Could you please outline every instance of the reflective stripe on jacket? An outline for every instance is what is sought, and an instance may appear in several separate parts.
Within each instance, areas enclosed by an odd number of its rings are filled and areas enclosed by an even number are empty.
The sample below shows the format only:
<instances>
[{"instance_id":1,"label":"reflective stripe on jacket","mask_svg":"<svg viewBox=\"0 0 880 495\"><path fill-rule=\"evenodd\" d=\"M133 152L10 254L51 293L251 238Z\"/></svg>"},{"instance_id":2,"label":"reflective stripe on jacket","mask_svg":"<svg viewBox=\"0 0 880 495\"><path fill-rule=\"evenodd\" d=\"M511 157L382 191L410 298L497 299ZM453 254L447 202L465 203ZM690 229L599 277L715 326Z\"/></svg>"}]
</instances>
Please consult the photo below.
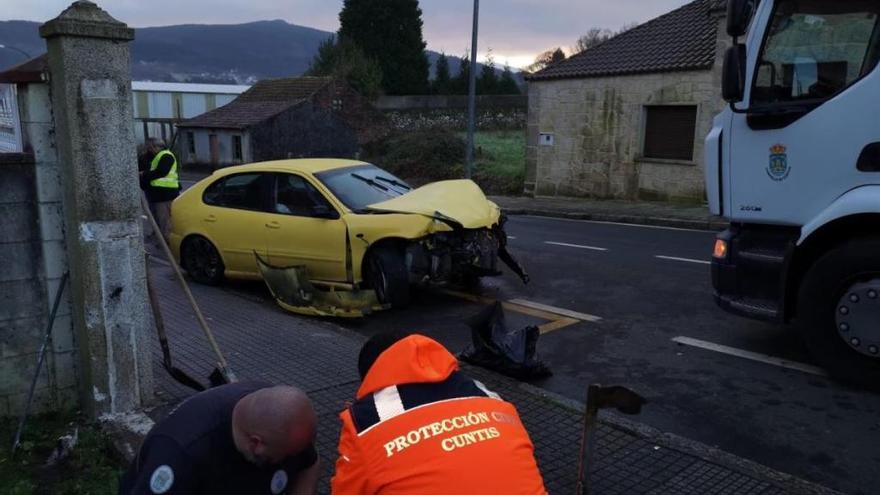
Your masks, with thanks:
<instances>
[{"instance_id":1,"label":"reflective stripe on jacket","mask_svg":"<svg viewBox=\"0 0 880 495\"><path fill-rule=\"evenodd\" d=\"M356 402L341 413L342 427L336 471L331 483L333 494L479 494L494 493L535 495L546 493L534 457L534 448L514 406L486 388L483 384L462 374L455 358L441 345L428 337L413 335L398 342L380 355L368 373L358 393Z\"/></svg>"},{"instance_id":2,"label":"reflective stripe on jacket","mask_svg":"<svg viewBox=\"0 0 880 495\"><path fill-rule=\"evenodd\" d=\"M179 189L179 180L177 172L177 166L178 166L176 158L170 150L162 150L157 153L151 162L150 171L156 170L162 157L169 154L173 160L172 166L167 175L153 180L149 183L153 187L172 188Z\"/></svg>"}]
</instances>

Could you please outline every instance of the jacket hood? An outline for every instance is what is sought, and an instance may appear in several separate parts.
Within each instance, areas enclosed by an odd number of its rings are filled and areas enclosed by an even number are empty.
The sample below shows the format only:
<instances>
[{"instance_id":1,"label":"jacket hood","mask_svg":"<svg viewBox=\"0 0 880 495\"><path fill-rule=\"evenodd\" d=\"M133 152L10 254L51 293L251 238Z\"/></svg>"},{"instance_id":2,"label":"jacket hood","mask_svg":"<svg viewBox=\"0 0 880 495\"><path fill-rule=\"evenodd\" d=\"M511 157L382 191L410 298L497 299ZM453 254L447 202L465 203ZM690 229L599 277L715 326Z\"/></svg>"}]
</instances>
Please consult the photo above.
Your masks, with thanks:
<instances>
[{"instance_id":1,"label":"jacket hood","mask_svg":"<svg viewBox=\"0 0 880 495\"><path fill-rule=\"evenodd\" d=\"M411 335L397 342L382 353L371 367L358 390L357 400L367 395L388 387L410 383L431 383L443 381L459 368L456 358L443 346L433 339L420 335Z\"/></svg>"},{"instance_id":2,"label":"jacket hood","mask_svg":"<svg viewBox=\"0 0 880 495\"><path fill-rule=\"evenodd\" d=\"M488 200L478 185L470 180L448 180L428 184L399 197L367 206L371 210L384 212L417 214L442 220L452 220L467 229L489 228L499 221L500 209L496 204Z\"/></svg>"}]
</instances>

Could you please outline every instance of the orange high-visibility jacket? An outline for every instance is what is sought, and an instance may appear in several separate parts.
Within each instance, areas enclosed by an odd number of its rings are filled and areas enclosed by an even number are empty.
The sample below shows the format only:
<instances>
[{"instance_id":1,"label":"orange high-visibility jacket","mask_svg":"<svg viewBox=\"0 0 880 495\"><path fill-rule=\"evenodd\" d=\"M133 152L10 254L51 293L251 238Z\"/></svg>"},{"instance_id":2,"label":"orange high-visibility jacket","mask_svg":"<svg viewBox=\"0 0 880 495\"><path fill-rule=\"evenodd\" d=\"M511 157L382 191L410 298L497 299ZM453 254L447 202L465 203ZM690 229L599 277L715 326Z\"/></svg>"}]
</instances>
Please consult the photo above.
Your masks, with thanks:
<instances>
[{"instance_id":1,"label":"orange high-visibility jacket","mask_svg":"<svg viewBox=\"0 0 880 495\"><path fill-rule=\"evenodd\" d=\"M366 376L357 394L357 401L340 414L342 426L336 472L332 480L332 492L339 495L360 494L546 494L543 481L534 458L534 448L514 406L487 389L484 385L460 374L456 359L442 345L427 337L414 335L399 341L380 355Z\"/></svg>"}]
</instances>

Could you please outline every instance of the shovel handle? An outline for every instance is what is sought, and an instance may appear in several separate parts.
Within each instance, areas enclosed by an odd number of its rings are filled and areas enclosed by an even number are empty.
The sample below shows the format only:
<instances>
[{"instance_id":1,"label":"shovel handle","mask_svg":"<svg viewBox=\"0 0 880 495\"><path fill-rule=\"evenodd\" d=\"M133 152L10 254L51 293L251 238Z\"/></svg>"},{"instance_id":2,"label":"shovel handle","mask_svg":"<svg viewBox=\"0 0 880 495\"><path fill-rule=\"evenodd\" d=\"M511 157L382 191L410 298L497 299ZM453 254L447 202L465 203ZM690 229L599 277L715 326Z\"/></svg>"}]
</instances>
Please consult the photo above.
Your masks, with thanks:
<instances>
[{"instance_id":1,"label":"shovel handle","mask_svg":"<svg viewBox=\"0 0 880 495\"><path fill-rule=\"evenodd\" d=\"M150 210L143 192L141 192L141 205L148 219L163 252L175 273L176 277L180 284L195 314L201 328L218 360L219 368L232 376L227 363L213 335L178 266L157 223Z\"/></svg>"}]
</instances>

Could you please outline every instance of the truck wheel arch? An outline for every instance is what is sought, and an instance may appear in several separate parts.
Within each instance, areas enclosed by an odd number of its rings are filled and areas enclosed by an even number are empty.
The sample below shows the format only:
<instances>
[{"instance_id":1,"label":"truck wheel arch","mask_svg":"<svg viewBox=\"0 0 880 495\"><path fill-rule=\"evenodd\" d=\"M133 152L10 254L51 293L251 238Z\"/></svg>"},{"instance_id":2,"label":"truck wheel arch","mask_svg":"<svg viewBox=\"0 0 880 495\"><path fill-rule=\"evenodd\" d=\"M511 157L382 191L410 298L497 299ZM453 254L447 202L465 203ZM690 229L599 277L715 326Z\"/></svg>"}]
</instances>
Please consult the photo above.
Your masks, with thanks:
<instances>
[{"instance_id":1,"label":"truck wheel arch","mask_svg":"<svg viewBox=\"0 0 880 495\"><path fill-rule=\"evenodd\" d=\"M799 288L807 271L817 259L836 246L855 238L861 238L880 234L880 212L876 212L877 204L873 212L865 208L862 212L845 213L841 216L825 215L834 205L802 229L802 237L797 243L785 277L786 283L784 312L786 322L794 319L796 311ZM875 198L880 198L880 186L876 186ZM839 208L839 212L853 211L848 208ZM828 219L827 223L820 223L824 217Z\"/></svg>"}]
</instances>

